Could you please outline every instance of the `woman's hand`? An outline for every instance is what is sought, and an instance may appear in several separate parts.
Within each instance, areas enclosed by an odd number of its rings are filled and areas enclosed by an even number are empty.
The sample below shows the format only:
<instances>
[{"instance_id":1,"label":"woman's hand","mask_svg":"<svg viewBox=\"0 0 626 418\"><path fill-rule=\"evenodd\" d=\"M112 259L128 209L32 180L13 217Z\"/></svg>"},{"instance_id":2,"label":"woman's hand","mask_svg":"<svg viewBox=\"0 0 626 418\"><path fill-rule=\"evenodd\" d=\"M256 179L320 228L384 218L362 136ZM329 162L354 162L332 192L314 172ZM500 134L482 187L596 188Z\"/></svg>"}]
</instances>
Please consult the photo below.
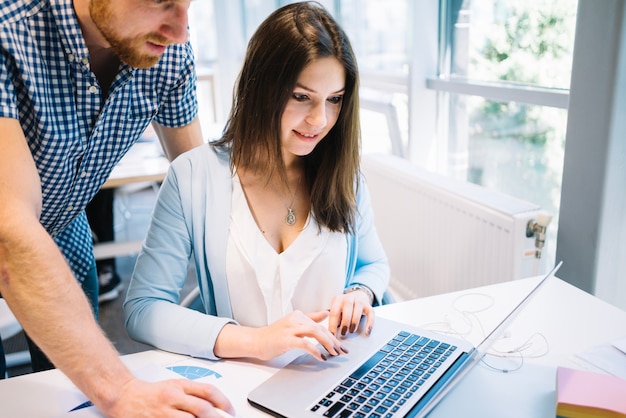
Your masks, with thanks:
<instances>
[{"instance_id":1,"label":"woman's hand","mask_svg":"<svg viewBox=\"0 0 626 418\"><path fill-rule=\"evenodd\" d=\"M374 322L374 311L370 303L370 296L365 292L360 290L356 290L340 295L336 296L332 299L328 324L328 328L331 333L336 336L338 330L343 337L348 333L352 333L357 330L362 316L365 315L367 318L365 329L366 335L370 335Z\"/></svg>"},{"instance_id":2,"label":"woman's hand","mask_svg":"<svg viewBox=\"0 0 626 418\"><path fill-rule=\"evenodd\" d=\"M307 352L317 359L323 361L327 360L327 355L323 353L315 342L319 343L331 356L335 356L348 353L346 349L342 347L341 342L324 326L319 323L328 317L328 311L323 311L306 314L300 311L294 311L277 321L265 327L259 328L253 328L230 324L224 326L216 342L214 350L215 355L222 358L245 357L252 357L264 360L272 359L294 349L300 349Z\"/></svg>"}]
</instances>

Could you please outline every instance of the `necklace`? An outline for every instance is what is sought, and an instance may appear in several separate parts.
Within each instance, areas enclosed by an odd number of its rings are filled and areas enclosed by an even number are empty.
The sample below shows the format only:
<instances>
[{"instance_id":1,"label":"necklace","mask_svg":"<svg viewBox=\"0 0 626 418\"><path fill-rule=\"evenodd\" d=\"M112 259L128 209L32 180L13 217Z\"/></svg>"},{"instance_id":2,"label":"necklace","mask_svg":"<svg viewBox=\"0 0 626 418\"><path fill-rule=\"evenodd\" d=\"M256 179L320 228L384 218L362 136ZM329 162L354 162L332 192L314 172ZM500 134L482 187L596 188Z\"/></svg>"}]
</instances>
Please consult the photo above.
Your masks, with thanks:
<instances>
[{"instance_id":1,"label":"necklace","mask_svg":"<svg viewBox=\"0 0 626 418\"><path fill-rule=\"evenodd\" d=\"M291 200L290 204L288 205L284 202L281 196L274 187L274 191L283 205L287 208L287 214L285 217L285 223L290 226L294 225L296 222L296 216L295 212L293 208L298 189L301 181L301 175L296 187ZM290 191L289 188L288 186L288 191Z\"/></svg>"}]
</instances>

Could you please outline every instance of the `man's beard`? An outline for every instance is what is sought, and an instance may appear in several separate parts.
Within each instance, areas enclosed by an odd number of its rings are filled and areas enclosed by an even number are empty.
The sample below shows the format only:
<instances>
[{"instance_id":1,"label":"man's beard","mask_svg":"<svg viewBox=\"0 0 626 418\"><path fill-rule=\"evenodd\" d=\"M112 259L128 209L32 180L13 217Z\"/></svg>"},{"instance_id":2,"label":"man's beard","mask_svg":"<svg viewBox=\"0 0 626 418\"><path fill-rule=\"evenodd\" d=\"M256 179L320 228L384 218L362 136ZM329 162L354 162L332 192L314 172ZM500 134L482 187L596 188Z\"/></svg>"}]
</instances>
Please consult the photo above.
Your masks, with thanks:
<instances>
[{"instance_id":1,"label":"man's beard","mask_svg":"<svg viewBox=\"0 0 626 418\"><path fill-rule=\"evenodd\" d=\"M159 45L168 45L172 43L171 41L155 34L144 35L137 38L123 38L117 35L116 31L111 23L112 19L112 10L109 4L108 0L91 0L89 8L91 17L94 23L111 46L111 49L120 60L130 66L136 68L149 68L157 64L162 55L151 55L140 52L142 46L148 42L152 42Z\"/></svg>"}]
</instances>

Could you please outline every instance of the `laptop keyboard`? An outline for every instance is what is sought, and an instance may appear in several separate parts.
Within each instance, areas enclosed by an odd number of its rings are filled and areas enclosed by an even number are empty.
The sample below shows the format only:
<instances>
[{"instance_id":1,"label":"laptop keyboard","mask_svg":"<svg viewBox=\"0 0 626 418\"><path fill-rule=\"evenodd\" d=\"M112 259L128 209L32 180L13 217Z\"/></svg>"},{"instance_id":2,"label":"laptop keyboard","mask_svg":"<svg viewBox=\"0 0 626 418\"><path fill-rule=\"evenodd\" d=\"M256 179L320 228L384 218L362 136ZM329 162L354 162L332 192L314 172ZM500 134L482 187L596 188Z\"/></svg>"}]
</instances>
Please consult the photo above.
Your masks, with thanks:
<instances>
[{"instance_id":1,"label":"laptop keyboard","mask_svg":"<svg viewBox=\"0 0 626 418\"><path fill-rule=\"evenodd\" d=\"M312 407L310 411L317 412L323 417L353 418L391 418L424 384L457 348L449 344L406 332L401 331L363 364Z\"/></svg>"}]
</instances>

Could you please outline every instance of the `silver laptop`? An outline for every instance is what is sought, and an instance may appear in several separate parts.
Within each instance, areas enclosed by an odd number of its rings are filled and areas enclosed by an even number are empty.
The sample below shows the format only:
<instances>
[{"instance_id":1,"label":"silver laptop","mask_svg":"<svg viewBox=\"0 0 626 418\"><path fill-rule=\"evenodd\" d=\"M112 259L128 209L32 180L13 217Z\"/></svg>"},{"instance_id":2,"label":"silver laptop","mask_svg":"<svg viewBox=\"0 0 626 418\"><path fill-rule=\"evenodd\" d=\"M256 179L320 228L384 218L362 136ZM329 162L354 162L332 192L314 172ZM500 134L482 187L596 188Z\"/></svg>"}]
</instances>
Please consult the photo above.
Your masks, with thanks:
<instances>
[{"instance_id":1,"label":"silver laptop","mask_svg":"<svg viewBox=\"0 0 626 418\"><path fill-rule=\"evenodd\" d=\"M552 269L479 345L475 347L461 339L378 317L372 333L369 337L362 336L362 329L341 341L349 349L349 354L330 358L325 362L320 362L308 354L303 354L249 393L248 400L250 404L274 416L291 418L310 417L360 418L365 417L422 417L429 413L467 372L483 358L489 348L526 304L561 266L562 261Z\"/></svg>"}]
</instances>

